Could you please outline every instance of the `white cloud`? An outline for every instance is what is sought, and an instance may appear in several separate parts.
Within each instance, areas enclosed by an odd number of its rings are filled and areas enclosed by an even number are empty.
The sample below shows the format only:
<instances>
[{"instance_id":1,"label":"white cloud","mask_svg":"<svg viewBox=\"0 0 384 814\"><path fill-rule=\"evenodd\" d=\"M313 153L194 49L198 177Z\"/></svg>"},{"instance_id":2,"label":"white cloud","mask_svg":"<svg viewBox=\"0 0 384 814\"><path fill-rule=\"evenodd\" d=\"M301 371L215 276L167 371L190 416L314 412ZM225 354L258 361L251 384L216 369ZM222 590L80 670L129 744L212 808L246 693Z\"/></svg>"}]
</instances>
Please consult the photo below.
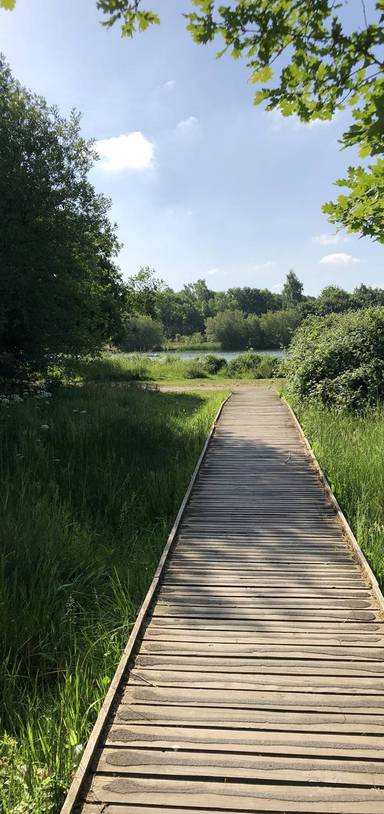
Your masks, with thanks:
<instances>
[{"instance_id":1,"label":"white cloud","mask_svg":"<svg viewBox=\"0 0 384 814\"><path fill-rule=\"evenodd\" d=\"M353 256L349 254L341 252L342 253L338 253L330 254L324 256L319 260L320 264L329 265L334 265L343 266L355 264L361 262L360 259Z\"/></svg>"},{"instance_id":2,"label":"white cloud","mask_svg":"<svg viewBox=\"0 0 384 814\"><path fill-rule=\"evenodd\" d=\"M206 274L211 276L216 275L220 273L220 269L215 267L216 268L212 268L207 271Z\"/></svg>"},{"instance_id":3,"label":"white cloud","mask_svg":"<svg viewBox=\"0 0 384 814\"><path fill-rule=\"evenodd\" d=\"M198 118L192 115L187 118L187 119L179 121L177 125L177 129L178 129L185 132L185 131L189 131L193 129L198 125Z\"/></svg>"},{"instance_id":4,"label":"white cloud","mask_svg":"<svg viewBox=\"0 0 384 814\"><path fill-rule=\"evenodd\" d=\"M339 234L328 234L322 233L324 234L317 235L312 237L312 243L323 246L335 245L342 241L347 239Z\"/></svg>"},{"instance_id":5,"label":"white cloud","mask_svg":"<svg viewBox=\"0 0 384 814\"><path fill-rule=\"evenodd\" d=\"M139 131L135 131L127 134L122 134L116 137L112 137L108 139L102 139L96 142L95 148L101 160L99 166L106 171L116 171L128 169L133 170L140 170L148 168L152 166L154 151L153 143L148 139Z\"/></svg>"},{"instance_id":6,"label":"white cloud","mask_svg":"<svg viewBox=\"0 0 384 814\"><path fill-rule=\"evenodd\" d=\"M162 88L168 91L172 91L175 87L176 85L176 81L174 78L163 83Z\"/></svg>"}]
</instances>

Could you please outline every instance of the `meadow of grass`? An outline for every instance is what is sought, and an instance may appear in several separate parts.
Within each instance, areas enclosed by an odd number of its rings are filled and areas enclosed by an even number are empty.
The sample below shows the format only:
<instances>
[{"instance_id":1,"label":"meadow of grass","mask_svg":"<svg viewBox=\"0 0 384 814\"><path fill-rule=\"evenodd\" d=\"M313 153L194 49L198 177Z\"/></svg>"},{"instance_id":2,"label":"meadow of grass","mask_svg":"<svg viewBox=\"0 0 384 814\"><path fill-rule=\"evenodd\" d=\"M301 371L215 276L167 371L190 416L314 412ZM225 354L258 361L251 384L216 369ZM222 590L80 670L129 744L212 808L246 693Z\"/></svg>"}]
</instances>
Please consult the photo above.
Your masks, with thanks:
<instances>
[{"instance_id":1,"label":"meadow of grass","mask_svg":"<svg viewBox=\"0 0 384 814\"><path fill-rule=\"evenodd\" d=\"M218 358L213 355L203 358L197 358L186 360L172 354L162 356L152 359L139 354L105 353L101 357L79 365L79 375L86 381L147 381L157 383L178 384L188 381L193 380L195 384L207 384L211 379L224 385L233 383L233 379L245 379L250 381L257 379L268 379L275 375L278 362L273 356L260 356L260 363L253 370L241 369L241 359L255 355L245 353L241 355L227 366L226 364L216 373L210 372L209 359Z\"/></svg>"},{"instance_id":2,"label":"meadow of grass","mask_svg":"<svg viewBox=\"0 0 384 814\"><path fill-rule=\"evenodd\" d=\"M1 526L0 585L1 598L0 649L1 734L0 739L0 811L4 814L56 814L103 699L156 566L174 518L204 440L224 393L194 394L166 394L103 382L62 388L49 399L31 399L0 407Z\"/></svg>"},{"instance_id":3,"label":"meadow of grass","mask_svg":"<svg viewBox=\"0 0 384 814\"><path fill-rule=\"evenodd\" d=\"M383 590L384 586L384 469L384 407L378 407L361 414L355 414L306 403L299 405L293 405L307 437L339 503L347 518L355 535Z\"/></svg>"}]
</instances>

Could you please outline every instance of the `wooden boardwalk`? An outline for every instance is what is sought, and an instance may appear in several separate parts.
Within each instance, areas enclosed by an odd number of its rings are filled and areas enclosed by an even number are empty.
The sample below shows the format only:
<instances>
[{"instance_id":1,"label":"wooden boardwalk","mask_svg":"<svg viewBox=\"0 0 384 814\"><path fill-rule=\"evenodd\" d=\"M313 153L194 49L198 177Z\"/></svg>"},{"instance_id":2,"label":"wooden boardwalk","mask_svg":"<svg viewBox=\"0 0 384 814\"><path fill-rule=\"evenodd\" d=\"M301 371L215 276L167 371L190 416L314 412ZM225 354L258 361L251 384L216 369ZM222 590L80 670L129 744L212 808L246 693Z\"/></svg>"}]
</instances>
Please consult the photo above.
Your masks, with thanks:
<instances>
[{"instance_id":1,"label":"wooden boardwalk","mask_svg":"<svg viewBox=\"0 0 384 814\"><path fill-rule=\"evenodd\" d=\"M141 625L128 670L118 680L110 716L96 734L62 814L219 814L223 812L290 812L330 814L384 814L384 636L383 607L372 588L368 570L357 556L324 488L288 408L271 389L257 389L236 392L224 408L194 486L157 591Z\"/></svg>"}]
</instances>

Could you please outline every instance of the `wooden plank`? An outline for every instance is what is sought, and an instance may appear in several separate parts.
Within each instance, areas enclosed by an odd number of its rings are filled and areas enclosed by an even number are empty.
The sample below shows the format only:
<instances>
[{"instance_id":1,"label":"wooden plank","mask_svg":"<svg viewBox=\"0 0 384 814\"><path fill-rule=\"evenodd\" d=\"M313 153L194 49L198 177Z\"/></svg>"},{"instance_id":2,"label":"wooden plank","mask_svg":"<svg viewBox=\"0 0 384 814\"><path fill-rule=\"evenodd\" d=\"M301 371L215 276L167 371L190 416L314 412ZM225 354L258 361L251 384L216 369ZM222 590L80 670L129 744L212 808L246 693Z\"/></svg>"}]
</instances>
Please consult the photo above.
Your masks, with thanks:
<instances>
[{"instance_id":1,"label":"wooden plank","mask_svg":"<svg viewBox=\"0 0 384 814\"><path fill-rule=\"evenodd\" d=\"M384 638L362 632L361 634L344 632L340 634L324 633L306 631L306 632L291 630L276 631L260 633L254 633L250 630L241 631L202 629L194 631L193 627L187 628L166 628L148 627L148 633L144 637L145 643L161 641L172 648L173 653L177 654L178 650L176 645L178 642L207 644L211 643L242 644L280 644L284 645L291 644L304 644L338 647L342 645L351 645L359 647L376 646L384 649ZM201 648L197 648L197 655L201 655ZM157 652L155 646L152 652Z\"/></svg>"},{"instance_id":2,"label":"wooden plank","mask_svg":"<svg viewBox=\"0 0 384 814\"><path fill-rule=\"evenodd\" d=\"M340 787L289 785L257 785L253 783L227 783L192 781L185 778L178 780L157 778L126 778L109 775L94 775L87 802L97 801L103 803L126 803L128 798L130 806L161 806L184 807L203 810L215 809L261 812L299 812L329 814L382 814L384 803L384 789L376 788Z\"/></svg>"},{"instance_id":3,"label":"wooden plank","mask_svg":"<svg viewBox=\"0 0 384 814\"><path fill-rule=\"evenodd\" d=\"M184 687L189 688L226 690L230 693L248 689L253 690L294 692L299 693L304 690L308 693L330 692L335 693L353 693L359 696L372 695L380 695L384 700L384 681L382 677L372 676L367 677L357 676L345 676L313 675L287 675L278 673L271 675L246 672L227 673L223 664L221 673L217 672L209 672L208 668L195 671L191 670L169 670L140 668L131 670L127 680L128 685L140 685L162 687Z\"/></svg>"},{"instance_id":4,"label":"wooden plank","mask_svg":"<svg viewBox=\"0 0 384 814\"><path fill-rule=\"evenodd\" d=\"M92 771L107 773L113 772L123 775L146 775L179 776L200 777L205 775L210 778L222 780L230 778L257 781L281 782L286 781L300 783L364 786L380 786L383 781L383 767L381 762L369 761L311 758L296 757L293 764L291 758L276 756L247 755L228 753L203 753L196 751L187 751L139 749L120 749L106 748L99 752Z\"/></svg>"},{"instance_id":5,"label":"wooden plank","mask_svg":"<svg viewBox=\"0 0 384 814\"><path fill-rule=\"evenodd\" d=\"M177 671L200 671L218 672L222 674L224 668L226 676L233 673L249 673L260 675L268 675L282 673L286 676L304 676L319 675L338 676L384 677L384 662L370 661L365 662L361 661L308 660L273 658L266 659L254 658L230 657L221 658L216 656L188 655L179 655L176 647L172 655L143 655L139 652L135 660L135 667L139 669L160 669L172 672Z\"/></svg>"},{"instance_id":6,"label":"wooden plank","mask_svg":"<svg viewBox=\"0 0 384 814\"><path fill-rule=\"evenodd\" d=\"M193 595L180 595L177 591L165 594L161 591L158 603L159 608L177 608L181 606L192 607L198 602L200 608L204 607L237 608L245 607L249 608L280 609L296 609L311 610L317 608L328 610L342 609L355 610L370 610L374 613L376 609L370 601L354 598L350 599L327 597L323 598L303 597L294 596L286 598L263 597L258 595L238 594L225 595L224 593L220 596L211 596L209 592L199 590Z\"/></svg>"},{"instance_id":7,"label":"wooden plank","mask_svg":"<svg viewBox=\"0 0 384 814\"><path fill-rule=\"evenodd\" d=\"M194 631L203 630L246 631L250 631L256 634L265 633L272 633L276 631L289 631L313 633L324 633L324 624L320 621L303 622L299 620L295 621L294 628L287 620L277 621L269 620L267 628L263 622L244 620L240 621L232 620L225 621L218 619L201 620L197 619L193 621L189 618L174 618L166 617L158 619L152 616L148 619L151 629L187 628ZM375 633L382 635L384 631L383 621L373 622L343 622L333 621L328 622L326 629L330 634L355 632L361 634L366 632L371 634Z\"/></svg>"},{"instance_id":8,"label":"wooden plank","mask_svg":"<svg viewBox=\"0 0 384 814\"><path fill-rule=\"evenodd\" d=\"M293 712L287 710L251 709L216 707L201 707L184 705L150 704L142 703L119 704L114 717L114 723L134 723L140 725L151 724L183 726L228 728L260 730L273 730L295 732L356 733L360 735L384 736L384 716L364 714L315 711Z\"/></svg>"},{"instance_id":9,"label":"wooden plank","mask_svg":"<svg viewBox=\"0 0 384 814\"><path fill-rule=\"evenodd\" d=\"M226 608L221 606L214 608L204 607L200 604L194 607L173 604L172 607L159 603L154 607L153 618L161 618L165 616L179 616L197 618L247 619L282 620L323 620L324 623L334 620L345 621L359 621L366 622L380 619L374 611L336 610L325 610L321 608L316 608L304 610L300 609L262 609L242 607L237 608L233 607Z\"/></svg>"},{"instance_id":10,"label":"wooden plank","mask_svg":"<svg viewBox=\"0 0 384 814\"><path fill-rule=\"evenodd\" d=\"M318 693L264 692L256 690L238 690L235 695L230 696L226 690L170 687L163 687L128 685L121 698L121 704L140 703L186 705L202 707L209 706L220 706L230 708L275 709L291 711L310 711L335 712L347 714L354 713L384 716L384 696L360 696L344 693Z\"/></svg>"}]
</instances>

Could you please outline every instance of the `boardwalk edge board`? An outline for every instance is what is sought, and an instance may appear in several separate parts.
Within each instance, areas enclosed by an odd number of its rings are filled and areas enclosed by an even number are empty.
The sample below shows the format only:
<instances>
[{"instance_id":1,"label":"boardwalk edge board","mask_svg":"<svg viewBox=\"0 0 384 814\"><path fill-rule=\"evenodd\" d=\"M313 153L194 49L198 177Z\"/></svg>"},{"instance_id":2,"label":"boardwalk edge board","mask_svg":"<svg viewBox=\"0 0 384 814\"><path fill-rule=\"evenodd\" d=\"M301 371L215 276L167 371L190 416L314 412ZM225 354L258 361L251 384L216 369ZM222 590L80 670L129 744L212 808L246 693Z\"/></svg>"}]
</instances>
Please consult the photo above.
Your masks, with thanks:
<instances>
[{"instance_id":1,"label":"boardwalk edge board","mask_svg":"<svg viewBox=\"0 0 384 814\"><path fill-rule=\"evenodd\" d=\"M61 810L60 814L72 814L82 788L98 747L99 741L108 718L118 690L145 620L147 612L150 606L160 582L164 569L172 549L173 545L194 485L205 457L222 411L232 394L231 392L221 403L204 444L165 546L157 568L134 625L127 643L92 731Z\"/></svg>"},{"instance_id":2,"label":"boardwalk edge board","mask_svg":"<svg viewBox=\"0 0 384 814\"><path fill-rule=\"evenodd\" d=\"M371 590L378 604L380 610L384 619L384 598L378 582L339 504L309 442L299 421L292 407L282 394L280 397L287 408L306 448L308 454L324 488L327 498L334 507L337 518L345 533L347 542L356 560L369 580Z\"/></svg>"}]
</instances>

